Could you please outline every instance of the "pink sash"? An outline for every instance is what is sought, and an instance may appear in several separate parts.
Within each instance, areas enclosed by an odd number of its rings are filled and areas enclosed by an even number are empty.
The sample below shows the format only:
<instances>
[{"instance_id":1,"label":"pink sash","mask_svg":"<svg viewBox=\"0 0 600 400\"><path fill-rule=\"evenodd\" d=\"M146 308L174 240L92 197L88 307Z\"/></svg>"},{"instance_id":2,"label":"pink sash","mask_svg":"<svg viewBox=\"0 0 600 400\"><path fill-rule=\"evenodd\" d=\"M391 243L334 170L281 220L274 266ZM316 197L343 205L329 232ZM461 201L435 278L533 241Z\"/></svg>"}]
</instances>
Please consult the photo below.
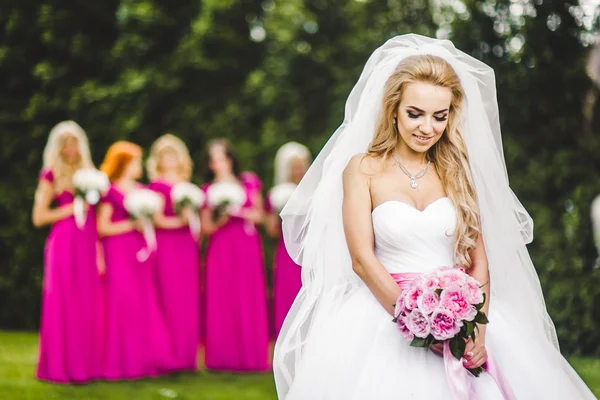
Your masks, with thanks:
<instances>
[{"instance_id":1,"label":"pink sash","mask_svg":"<svg viewBox=\"0 0 600 400\"><path fill-rule=\"evenodd\" d=\"M448 340L443 345L443 356L446 374L450 390L452 395L455 400L477 400L476 394L472 388L471 381L468 377L470 373L463 365L461 360L456 359L451 353ZM505 400L517 400L506 378L503 376L497 363L488 352L488 361L484 364L484 368L495 381ZM408 289L412 281L422 274L418 273L392 273L391 276L402 290Z\"/></svg>"}]
</instances>

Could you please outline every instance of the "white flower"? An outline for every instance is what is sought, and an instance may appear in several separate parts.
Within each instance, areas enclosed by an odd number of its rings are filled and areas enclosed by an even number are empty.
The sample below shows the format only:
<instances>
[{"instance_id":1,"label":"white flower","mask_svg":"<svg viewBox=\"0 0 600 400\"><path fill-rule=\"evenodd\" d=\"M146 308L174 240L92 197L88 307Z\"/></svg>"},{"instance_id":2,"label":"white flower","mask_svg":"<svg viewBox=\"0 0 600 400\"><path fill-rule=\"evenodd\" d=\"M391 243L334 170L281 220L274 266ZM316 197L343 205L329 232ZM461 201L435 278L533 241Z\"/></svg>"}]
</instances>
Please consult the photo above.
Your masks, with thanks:
<instances>
[{"instance_id":1,"label":"white flower","mask_svg":"<svg viewBox=\"0 0 600 400\"><path fill-rule=\"evenodd\" d=\"M285 206L291 197L297 186L292 183L281 183L270 190L269 196L270 202L274 210L280 212Z\"/></svg>"},{"instance_id":2,"label":"white flower","mask_svg":"<svg viewBox=\"0 0 600 400\"><path fill-rule=\"evenodd\" d=\"M243 188L237 183L224 182L220 183L215 183L209 186L207 193L207 202L210 207L216 207L228 204L233 210L241 208L247 200L247 195Z\"/></svg>"},{"instance_id":3,"label":"white flower","mask_svg":"<svg viewBox=\"0 0 600 400\"><path fill-rule=\"evenodd\" d=\"M110 183L106 174L98 170L91 168L84 168L77 170L73 176L73 182L75 189L76 195L86 200L91 205L97 204L100 199L100 194L108 190Z\"/></svg>"},{"instance_id":4,"label":"white flower","mask_svg":"<svg viewBox=\"0 0 600 400\"><path fill-rule=\"evenodd\" d=\"M125 195L124 202L125 208L133 218L137 218L144 217L149 218L159 210L162 203L161 195L149 189L135 189Z\"/></svg>"},{"instance_id":5,"label":"white flower","mask_svg":"<svg viewBox=\"0 0 600 400\"><path fill-rule=\"evenodd\" d=\"M205 196L203 191L197 186L191 183L187 182L182 182L173 186L170 195L173 202L176 206L181 205L188 204L196 208L199 208L204 205L205 200Z\"/></svg>"},{"instance_id":6,"label":"white flower","mask_svg":"<svg viewBox=\"0 0 600 400\"><path fill-rule=\"evenodd\" d=\"M91 190L86 193L85 198L86 202L91 205L94 205L98 203L100 199L100 193L96 190Z\"/></svg>"}]
</instances>

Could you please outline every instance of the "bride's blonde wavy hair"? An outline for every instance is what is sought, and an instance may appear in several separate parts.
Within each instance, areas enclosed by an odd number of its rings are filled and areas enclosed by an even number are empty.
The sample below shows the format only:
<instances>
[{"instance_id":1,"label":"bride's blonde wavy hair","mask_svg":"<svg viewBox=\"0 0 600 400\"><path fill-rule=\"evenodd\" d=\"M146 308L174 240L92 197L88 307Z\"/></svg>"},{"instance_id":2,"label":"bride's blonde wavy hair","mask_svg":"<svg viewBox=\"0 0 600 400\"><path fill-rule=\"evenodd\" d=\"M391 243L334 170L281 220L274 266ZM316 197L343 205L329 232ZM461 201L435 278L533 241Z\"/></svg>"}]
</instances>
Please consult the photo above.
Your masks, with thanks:
<instances>
[{"instance_id":1,"label":"bride's blonde wavy hair","mask_svg":"<svg viewBox=\"0 0 600 400\"><path fill-rule=\"evenodd\" d=\"M87 137L83 129L75 121L63 121L54 126L49 135L48 140L43 153L43 168L52 171L54 178L54 190L57 194L67 190L73 190L72 177L77 170L81 168L95 168L91 159L89 146ZM61 154L65 142L68 137L76 138L78 150L78 158L74 164L66 163Z\"/></svg>"},{"instance_id":2,"label":"bride's blonde wavy hair","mask_svg":"<svg viewBox=\"0 0 600 400\"><path fill-rule=\"evenodd\" d=\"M448 124L444 133L440 139L427 153L427 158L435 165L445 191L457 210L457 227L454 233L456 243L454 251L457 263L466 267L471 266L470 252L475 248L480 232L480 213L472 178L468 154L462 137L460 124L461 106L465 95L458 76L449 63L440 57L429 55L409 56L401 62L387 81L385 86L381 112L375 127L375 133L367 154L377 159L389 159L401 139L394 120L406 87L411 83L421 82L447 88L453 93L448 116Z\"/></svg>"}]
</instances>

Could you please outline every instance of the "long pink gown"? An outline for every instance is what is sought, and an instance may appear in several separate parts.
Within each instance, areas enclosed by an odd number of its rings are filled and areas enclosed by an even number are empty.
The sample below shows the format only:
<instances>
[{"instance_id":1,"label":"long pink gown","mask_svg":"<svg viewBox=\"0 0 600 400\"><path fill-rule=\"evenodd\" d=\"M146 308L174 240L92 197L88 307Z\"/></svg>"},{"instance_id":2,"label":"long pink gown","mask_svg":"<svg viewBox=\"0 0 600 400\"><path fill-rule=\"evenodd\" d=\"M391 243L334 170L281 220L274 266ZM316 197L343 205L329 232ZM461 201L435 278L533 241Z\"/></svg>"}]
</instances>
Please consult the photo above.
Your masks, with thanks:
<instances>
[{"instance_id":1,"label":"long pink gown","mask_svg":"<svg viewBox=\"0 0 600 400\"><path fill-rule=\"evenodd\" d=\"M208 369L225 371L248 372L257 372L269 370L268 353L268 334L266 284L261 240L254 225L238 217L231 217L228 223L222 227L209 238L206 257L206 355L205 364ZM260 193L261 183L254 174L244 173L241 180L249 199L244 207L251 207L253 194ZM209 184L203 190L208 190Z\"/></svg>"},{"instance_id":2,"label":"long pink gown","mask_svg":"<svg viewBox=\"0 0 600 400\"><path fill-rule=\"evenodd\" d=\"M154 267L159 303L164 314L167 325L170 330L175 363L171 366L170 370L196 370L199 339L199 321L200 317L199 304L199 245L192 235L188 226L177 229L157 229L157 249ZM175 215L170 193L173 186L163 181L157 180L150 183L149 188L162 195L165 201L165 215L171 217Z\"/></svg>"},{"instance_id":3,"label":"long pink gown","mask_svg":"<svg viewBox=\"0 0 600 400\"><path fill-rule=\"evenodd\" d=\"M275 337L278 336L285 318L302 286L301 277L301 267L294 262L290 257L286 249L283 237L280 235L275 253L273 268L273 279L274 314ZM269 198L267 198L266 205L267 212L272 213L273 209Z\"/></svg>"},{"instance_id":4,"label":"long pink gown","mask_svg":"<svg viewBox=\"0 0 600 400\"><path fill-rule=\"evenodd\" d=\"M133 379L169 372L174 362L169 333L158 303L152 264L155 260L155 253L146 262L140 262L136 257L137 252L146 245L141 233L136 230L118 235L102 238L106 266L107 304L106 308L107 320L104 378L110 380ZM113 211L111 218L112 222L122 221L129 218L123 203L125 195L113 184L101 202L112 205Z\"/></svg>"},{"instance_id":5,"label":"long pink gown","mask_svg":"<svg viewBox=\"0 0 600 400\"><path fill-rule=\"evenodd\" d=\"M55 222L52 226L46 242L45 250L39 357L36 376L40 379L60 383L82 383L99 377L101 372L101 321L100 278L97 270L96 255L97 235L94 209L90 207L83 230L77 227L73 216ZM57 207L73 203L73 194L65 191L55 196L54 201ZM39 179L53 183L55 179L51 170L42 170Z\"/></svg>"}]
</instances>

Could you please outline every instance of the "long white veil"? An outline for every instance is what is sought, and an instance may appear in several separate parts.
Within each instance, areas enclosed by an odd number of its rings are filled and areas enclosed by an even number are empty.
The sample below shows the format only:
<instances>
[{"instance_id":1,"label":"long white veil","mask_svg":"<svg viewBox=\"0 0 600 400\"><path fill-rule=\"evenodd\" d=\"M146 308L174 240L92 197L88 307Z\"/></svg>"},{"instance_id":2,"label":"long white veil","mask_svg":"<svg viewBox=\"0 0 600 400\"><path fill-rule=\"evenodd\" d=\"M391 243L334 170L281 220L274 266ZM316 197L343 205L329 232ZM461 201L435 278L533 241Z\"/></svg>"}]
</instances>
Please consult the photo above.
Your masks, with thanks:
<instances>
[{"instance_id":1,"label":"long white veil","mask_svg":"<svg viewBox=\"0 0 600 400\"><path fill-rule=\"evenodd\" d=\"M312 339L326 331L329 318L352 292L363 285L353 271L342 224L342 173L347 163L354 154L366 152L374 133L375 122L381 109L384 84L402 59L411 55L428 54L442 57L452 66L460 78L466 95L462 118L462 131L467 148L481 213L483 238L486 246L491 278L491 307L500 304L510 310L519 330L548 343L548 348L558 351L558 344L553 324L547 313L539 280L526 247L533 237L533 222L510 188L503 154L494 73L490 67L455 48L451 42L410 34L392 38L372 54L346 103L344 121L329 140L282 212L284 240L288 251L294 260L301 265L303 286L286 319L275 347L274 372L279 396L285 397L294 380L297 369L302 365L303 354Z\"/></svg>"}]
</instances>

